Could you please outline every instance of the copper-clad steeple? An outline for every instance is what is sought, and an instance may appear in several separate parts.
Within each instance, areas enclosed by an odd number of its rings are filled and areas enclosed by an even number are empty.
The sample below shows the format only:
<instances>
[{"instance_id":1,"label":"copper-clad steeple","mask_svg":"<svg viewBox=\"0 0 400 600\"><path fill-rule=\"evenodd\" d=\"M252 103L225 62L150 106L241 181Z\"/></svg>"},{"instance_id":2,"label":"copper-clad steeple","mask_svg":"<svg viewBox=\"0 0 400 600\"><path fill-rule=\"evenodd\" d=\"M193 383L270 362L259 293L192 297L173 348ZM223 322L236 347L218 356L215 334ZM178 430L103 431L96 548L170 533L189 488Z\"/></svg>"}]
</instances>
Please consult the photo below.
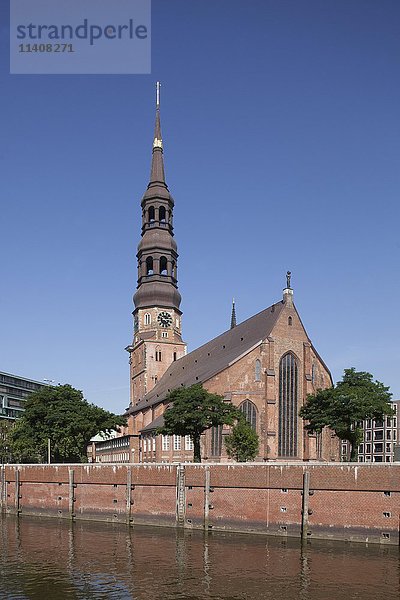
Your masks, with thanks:
<instances>
[{"instance_id":1,"label":"copper-clad steeple","mask_svg":"<svg viewBox=\"0 0 400 600\"><path fill-rule=\"evenodd\" d=\"M230 328L232 329L237 326L236 318L235 301L233 298L232 303L231 321L231 325Z\"/></svg>"},{"instance_id":2,"label":"copper-clad steeple","mask_svg":"<svg viewBox=\"0 0 400 600\"><path fill-rule=\"evenodd\" d=\"M134 298L135 310L144 307L157 306L175 309L179 311L181 297L177 288L177 247L173 235L173 212L174 202L166 184L165 179L163 156L163 146L160 121L160 83L157 81L156 92L156 110L155 129L152 147L152 154L150 180L141 202L142 210L142 237L138 247L138 285Z\"/></svg>"},{"instance_id":3,"label":"copper-clad steeple","mask_svg":"<svg viewBox=\"0 0 400 600\"><path fill-rule=\"evenodd\" d=\"M163 158L163 146L160 119L160 82L157 82L156 87L156 116L154 138L153 142L152 159L149 187L159 184L166 186Z\"/></svg>"}]
</instances>

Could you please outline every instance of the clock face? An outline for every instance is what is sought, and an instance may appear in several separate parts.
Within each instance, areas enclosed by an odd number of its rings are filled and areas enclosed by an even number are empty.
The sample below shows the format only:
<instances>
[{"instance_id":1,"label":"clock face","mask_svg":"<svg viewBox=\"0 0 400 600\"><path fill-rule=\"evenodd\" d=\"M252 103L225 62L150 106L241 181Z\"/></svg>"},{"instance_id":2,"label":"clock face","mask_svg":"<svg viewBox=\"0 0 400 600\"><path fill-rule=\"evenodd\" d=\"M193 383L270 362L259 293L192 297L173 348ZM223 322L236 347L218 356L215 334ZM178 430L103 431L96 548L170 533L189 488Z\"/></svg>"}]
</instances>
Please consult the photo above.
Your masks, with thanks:
<instances>
[{"instance_id":1,"label":"clock face","mask_svg":"<svg viewBox=\"0 0 400 600\"><path fill-rule=\"evenodd\" d=\"M163 311L159 313L157 318L158 322L162 327L166 328L171 326L172 322L172 318L171 314L165 311Z\"/></svg>"}]
</instances>

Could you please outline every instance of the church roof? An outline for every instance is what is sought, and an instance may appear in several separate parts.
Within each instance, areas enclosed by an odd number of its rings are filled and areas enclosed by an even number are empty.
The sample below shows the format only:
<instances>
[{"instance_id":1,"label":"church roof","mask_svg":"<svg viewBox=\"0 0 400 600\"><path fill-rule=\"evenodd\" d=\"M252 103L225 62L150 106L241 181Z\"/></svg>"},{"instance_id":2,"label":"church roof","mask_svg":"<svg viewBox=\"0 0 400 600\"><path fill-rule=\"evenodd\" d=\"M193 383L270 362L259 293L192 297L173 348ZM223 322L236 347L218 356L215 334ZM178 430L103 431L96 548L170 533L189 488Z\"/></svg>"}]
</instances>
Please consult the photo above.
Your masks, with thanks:
<instances>
[{"instance_id":1,"label":"church roof","mask_svg":"<svg viewBox=\"0 0 400 600\"><path fill-rule=\"evenodd\" d=\"M257 346L264 339L269 336L283 308L284 304L280 301L213 339L207 343L171 364L165 373L153 389L140 401L135 405L130 407L126 414L132 414L164 401L169 392L180 386L189 386L196 383L203 383L228 367Z\"/></svg>"},{"instance_id":2,"label":"church roof","mask_svg":"<svg viewBox=\"0 0 400 600\"><path fill-rule=\"evenodd\" d=\"M140 431L142 434L148 432L153 431L163 426L164 424L164 414L160 415L156 418L149 424L141 429Z\"/></svg>"}]
</instances>

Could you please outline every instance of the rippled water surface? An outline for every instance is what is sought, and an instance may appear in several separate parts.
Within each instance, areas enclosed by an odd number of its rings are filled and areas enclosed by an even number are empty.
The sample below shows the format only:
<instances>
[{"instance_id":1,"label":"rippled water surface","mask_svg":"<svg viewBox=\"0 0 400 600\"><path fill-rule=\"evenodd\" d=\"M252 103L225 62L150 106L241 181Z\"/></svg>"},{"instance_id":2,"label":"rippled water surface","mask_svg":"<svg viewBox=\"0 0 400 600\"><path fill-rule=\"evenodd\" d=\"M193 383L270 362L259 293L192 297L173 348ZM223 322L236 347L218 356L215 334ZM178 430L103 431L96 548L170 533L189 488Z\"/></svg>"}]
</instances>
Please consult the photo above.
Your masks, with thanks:
<instances>
[{"instance_id":1,"label":"rippled water surface","mask_svg":"<svg viewBox=\"0 0 400 600\"><path fill-rule=\"evenodd\" d=\"M156 600L209 598L216 599L330 600L337 599L388 600L400 598L399 572L399 548L385 547L312 541L304 549L297 540L284 540L268 537L214 533L206 537L200 532L184 532L168 529L137 527L129 530L125 526L82 522L73 524L52 520L6 517L1 520L1 560L0 599L14 600L33 599L37 600L92 599L137 599Z\"/></svg>"}]
</instances>

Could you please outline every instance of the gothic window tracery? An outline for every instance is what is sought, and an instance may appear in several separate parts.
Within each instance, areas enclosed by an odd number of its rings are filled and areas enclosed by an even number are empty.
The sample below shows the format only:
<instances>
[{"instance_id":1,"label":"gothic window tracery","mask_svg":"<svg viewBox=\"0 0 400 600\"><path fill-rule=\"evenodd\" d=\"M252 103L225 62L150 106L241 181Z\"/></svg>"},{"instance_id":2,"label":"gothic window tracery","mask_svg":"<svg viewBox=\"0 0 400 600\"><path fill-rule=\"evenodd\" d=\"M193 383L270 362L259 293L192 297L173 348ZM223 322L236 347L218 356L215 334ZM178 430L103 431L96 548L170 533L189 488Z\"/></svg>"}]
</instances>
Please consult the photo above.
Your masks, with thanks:
<instances>
[{"instance_id":1,"label":"gothic window tracery","mask_svg":"<svg viewBox=\"0 0 400 600\"><path fill-rule=\"evenodd\" d=\"M290 351L281 358L279 369L279 421L278 444L278 455L282 457L293 457L297 456L298 432L298 367L297 362L293 354Z\"/></svg>"},{"instance_id":2,"label":"gothic window tracery","mask_svg":"<svg viewBox=\"0 0 400 600\"><path fill-rule=\"evenodd\" d=\"M255 405L249 400L245 400L239 407L239 409L244 415L246 419L253 429L256 430L257 424L257 410Z\"/></svg>"},{"instance_id":3,"label":"gothic window tracery","mask_svg":"<svg viewBox=\"0 0 400 600\"><path fill-rule=\"evenodd\" d=\"M223 426L219 425L217 426L213 426L211 429L211 456L221 456L222 448L222 427Z\"/></svg>"}]
</instances>

